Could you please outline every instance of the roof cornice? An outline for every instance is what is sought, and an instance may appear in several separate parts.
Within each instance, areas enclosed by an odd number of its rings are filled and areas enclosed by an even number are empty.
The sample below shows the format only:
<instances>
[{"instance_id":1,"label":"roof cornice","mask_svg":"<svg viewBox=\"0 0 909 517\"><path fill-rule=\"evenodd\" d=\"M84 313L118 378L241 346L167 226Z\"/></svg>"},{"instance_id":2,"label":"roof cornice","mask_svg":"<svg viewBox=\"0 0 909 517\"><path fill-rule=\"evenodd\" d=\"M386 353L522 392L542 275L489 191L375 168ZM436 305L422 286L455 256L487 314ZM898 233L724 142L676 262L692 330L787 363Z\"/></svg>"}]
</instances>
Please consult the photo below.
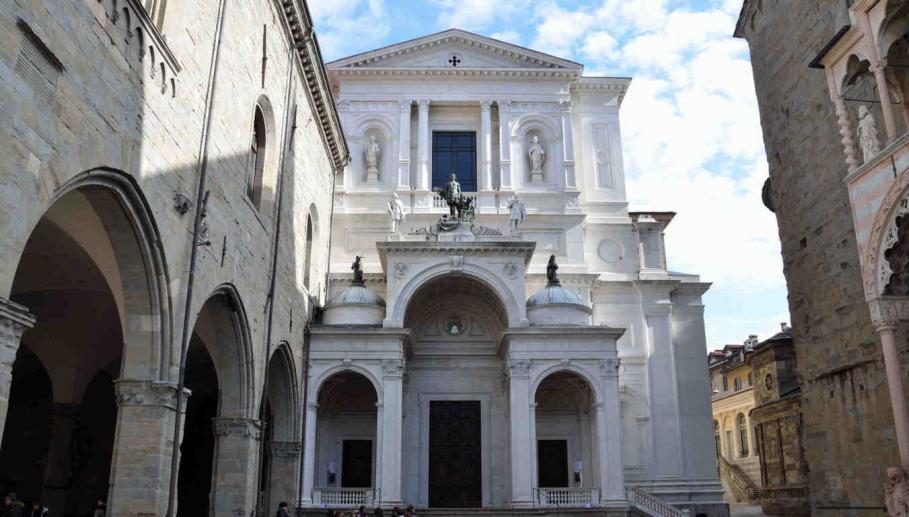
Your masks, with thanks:
<instances>
[{"instance_id":1,"label":"roof cornice","mask_svg":"<svg viewBox=\"0 0 909 517\"><path fill-rule=\"evenodd\" d=\"M413 68L376 67L372 68L331 68L330 72L332 76L341 77L377 77L398 78L421 77L451 77L481 79L487 79L491 77L510 79L557 79L573 81L580 77L580 71L576 70L527 68Z\"/></svg>"},{"instance_id":2,"label":"roof cornice","mask_svg":"<svg viewBox=\"0 0 909 517\"><path fill-rule=\"evenodd\" d=\"M319 123L320 130L335 171L342 169L349 160L349 152L332 96L327 74L313 27L311 16L304 0L275 0L284 18L291 35L307 90L312 110Z\"/></svg>"}]
</instances>

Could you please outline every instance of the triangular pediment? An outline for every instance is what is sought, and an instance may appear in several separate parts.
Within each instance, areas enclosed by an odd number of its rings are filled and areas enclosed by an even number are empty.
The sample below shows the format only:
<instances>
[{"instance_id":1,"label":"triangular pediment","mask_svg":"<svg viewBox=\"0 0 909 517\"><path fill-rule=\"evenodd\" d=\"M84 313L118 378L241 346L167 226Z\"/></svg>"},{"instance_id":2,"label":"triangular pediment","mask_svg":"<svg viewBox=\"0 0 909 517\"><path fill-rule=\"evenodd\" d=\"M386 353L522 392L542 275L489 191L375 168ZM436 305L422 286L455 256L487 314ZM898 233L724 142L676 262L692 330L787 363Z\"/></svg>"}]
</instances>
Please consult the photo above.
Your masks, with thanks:
<instances>
[{"instance_id":1,"label":"triangular pediment","mask_svg":"<svg viewBox=\"0 0 909 517\"><path fill-rule=\"evenodd\" d=\"M580 64L554 56L458 29L448 30L341 59L327 64L330 70L373 68L404 69L538 69L580 72L584 68Z\"/></svg>"}]
</instances>

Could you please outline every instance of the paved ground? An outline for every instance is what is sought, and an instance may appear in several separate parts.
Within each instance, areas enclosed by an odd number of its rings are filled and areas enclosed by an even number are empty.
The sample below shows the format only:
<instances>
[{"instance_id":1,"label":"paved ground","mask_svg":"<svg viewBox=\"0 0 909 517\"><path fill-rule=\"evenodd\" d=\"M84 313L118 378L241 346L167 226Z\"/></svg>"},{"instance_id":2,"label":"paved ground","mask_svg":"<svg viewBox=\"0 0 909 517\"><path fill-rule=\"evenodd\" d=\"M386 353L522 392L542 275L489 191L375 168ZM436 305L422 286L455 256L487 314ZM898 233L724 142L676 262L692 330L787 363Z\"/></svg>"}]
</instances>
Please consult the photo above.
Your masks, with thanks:
<instances>
[{"instance_id":1,"label":"paved ground","mask_svg":"<svg viewBox=\"0 0 909 517\"><path fill-rule=\"evenodd\" d=\"M763 516L762 510L760 506L752 506L741 504L730 503L730 513L731 517L746 517Z\"/></svg>"}]
</instances>

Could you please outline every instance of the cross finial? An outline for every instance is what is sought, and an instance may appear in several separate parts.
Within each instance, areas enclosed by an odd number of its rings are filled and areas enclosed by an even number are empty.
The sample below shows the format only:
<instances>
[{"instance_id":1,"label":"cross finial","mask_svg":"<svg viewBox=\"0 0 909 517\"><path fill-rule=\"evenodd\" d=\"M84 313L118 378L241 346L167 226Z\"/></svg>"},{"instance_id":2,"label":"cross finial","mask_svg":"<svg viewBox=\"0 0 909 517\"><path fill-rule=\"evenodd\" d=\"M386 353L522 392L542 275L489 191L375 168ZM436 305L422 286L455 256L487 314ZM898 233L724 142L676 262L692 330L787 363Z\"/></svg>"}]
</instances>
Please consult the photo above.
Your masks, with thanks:
<instances>
[{"instance_id":1,"label":"cross finial","mask_svg":"<svg viewBox=\"0 0 909 517\"><path fill-rule=\"evenodd\" d=\"M457 55L453 55L448 61L452 66L453 67L457 67L460 62L462 61Z\"/></svg>"}]
</instances>

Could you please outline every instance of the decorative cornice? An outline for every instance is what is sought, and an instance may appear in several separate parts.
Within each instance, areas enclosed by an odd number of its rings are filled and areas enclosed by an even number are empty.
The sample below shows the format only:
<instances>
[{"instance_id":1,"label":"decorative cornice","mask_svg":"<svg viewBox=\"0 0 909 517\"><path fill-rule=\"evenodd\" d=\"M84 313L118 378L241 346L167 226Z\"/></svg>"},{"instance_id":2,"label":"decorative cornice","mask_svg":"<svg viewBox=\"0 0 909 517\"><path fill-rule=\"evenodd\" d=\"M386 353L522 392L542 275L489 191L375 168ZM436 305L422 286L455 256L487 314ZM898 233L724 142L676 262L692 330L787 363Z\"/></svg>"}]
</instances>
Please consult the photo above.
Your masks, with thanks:
<instances>
[{"instance_id":1,"label":"decorative cornice","mask_svg":"<svg viewBox=\"0 0 909 517\"><path fill-rule=\"evenodd\" d=\"M327 73L325 69L317 39L313 31L312 19L303 0L280 0L280 10L283 14L292 38L307 89L312 110L318 120L321 132L335 171L341 170L349 162L349 153L331 92Z\"/></svg>"},{"instance_id":2,"label":"decorative cornice","mask_svg":"<svg viewBox=\"0 0 909 517\"><path fill-rule=\"evenodd\" d=\"M537 243L530 241L495 241L461 242L413 241L381 241L376 243L383 269L387 271L386 262L387 253L393 252L427 254L450 256L481 255L521 255L526 267L532 256Z\"/></svg>"},{"instance_id":3,"label":"decorative cornice","mask_svg":"<svg viewBox=\"0 0 909 517\"><path fill-rule=\"evenodd\" d=\"M381 68L344 68L331 70L332 75L338 77L383 77L387 78L430 77L454 77L464 79L477 79L500 78L525 80L530 79L558 79L574 81L580 77L580 71L552 69L495 68L405 68L383 67Z\"/></svg>"}]
</instances>

